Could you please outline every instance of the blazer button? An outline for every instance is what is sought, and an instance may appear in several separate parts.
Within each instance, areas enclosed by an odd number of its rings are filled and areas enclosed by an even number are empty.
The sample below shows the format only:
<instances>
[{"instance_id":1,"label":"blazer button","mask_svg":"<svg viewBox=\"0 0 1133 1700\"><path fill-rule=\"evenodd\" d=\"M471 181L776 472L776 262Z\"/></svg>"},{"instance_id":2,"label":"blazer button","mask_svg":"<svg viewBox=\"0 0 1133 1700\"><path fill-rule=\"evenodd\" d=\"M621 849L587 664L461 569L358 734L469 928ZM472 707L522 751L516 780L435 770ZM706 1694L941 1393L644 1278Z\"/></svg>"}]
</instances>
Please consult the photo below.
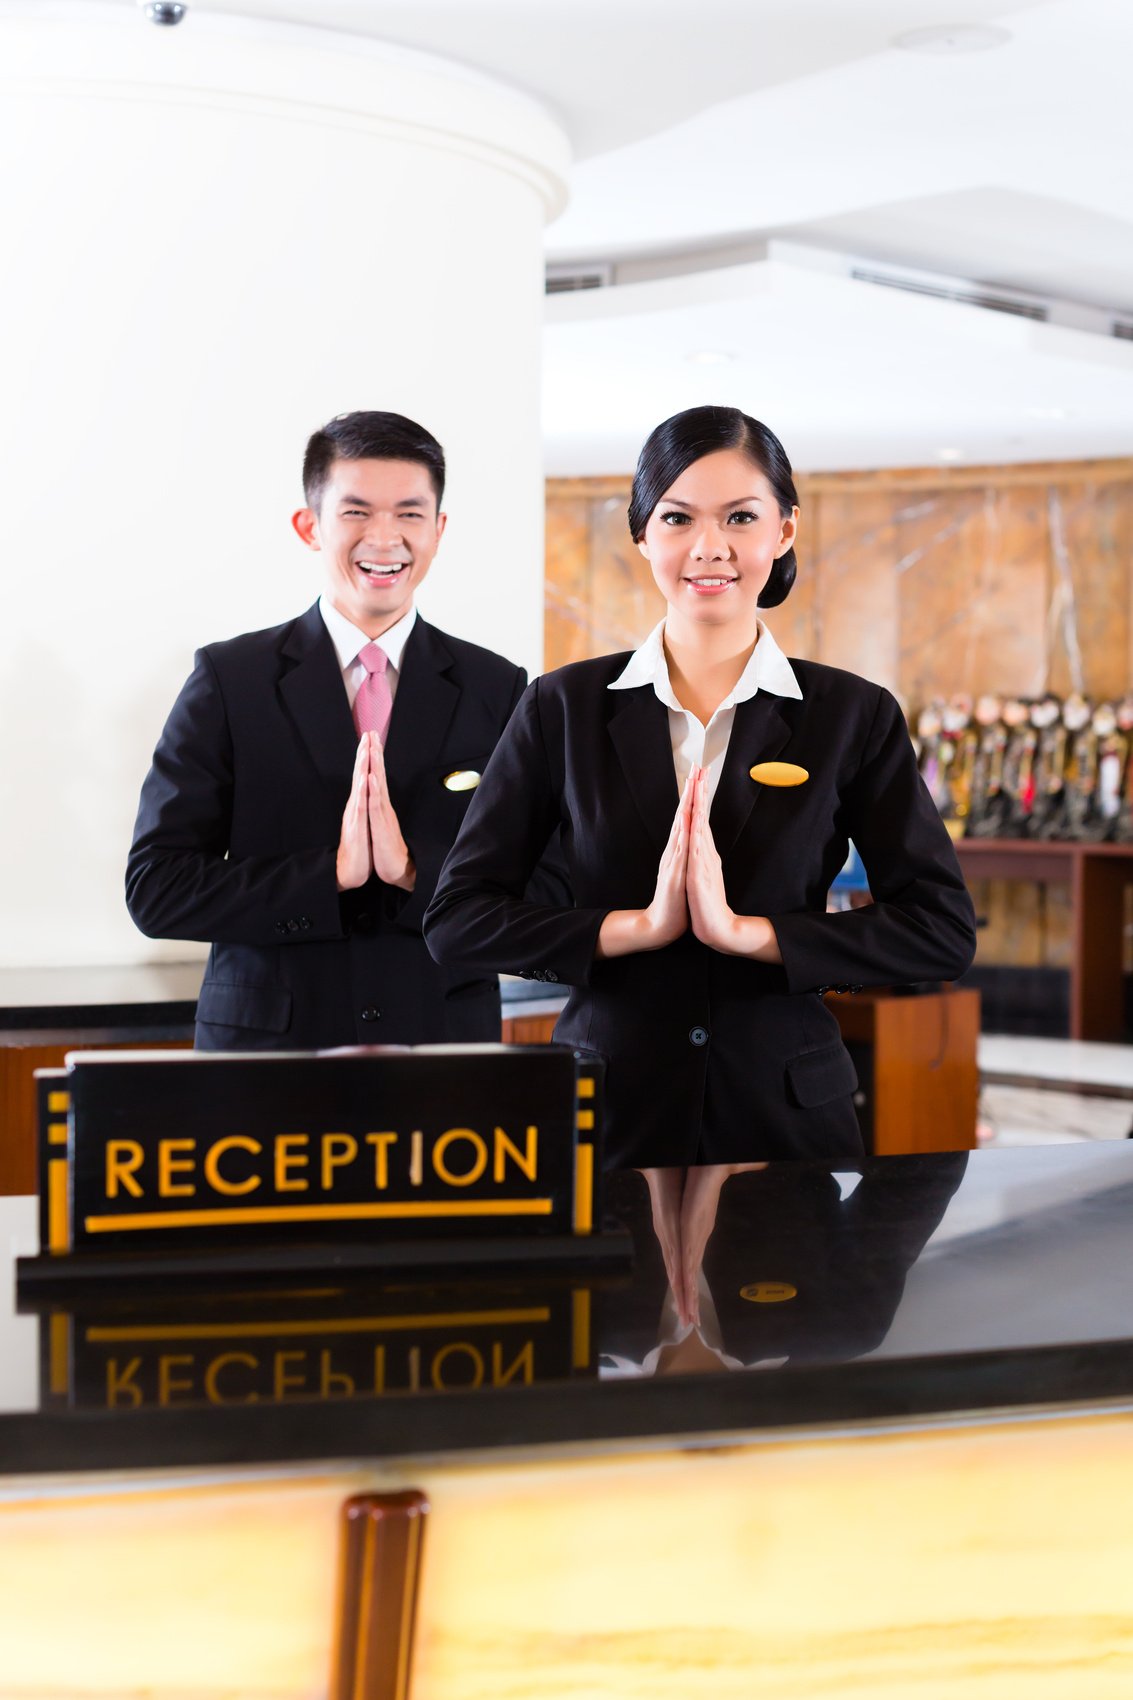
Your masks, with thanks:
<instances>
[{"instance_id":1,"label":"blazer button","mask_svg":"<svg viewBox=\"0 0 1133 1700\"><path fill-rule=\"evenodd\" d=\"M696 1026L690 1030L689 1037L690 1041L694 1046L703 1047L708 1043L709 1035L708 1031L702 1027Z\"/></svg>"},{"instance_id":2,"label":"blazer button","mask_svg":"<svg viewBox=\"0 0 1133 1700\"><path fill-rule=\"evenodd\" d=\"M281 933L286 933L287 929L287 923L283 920L278 920L275 924L276 930Z\"/></svg>"},{"instance_id":3,"label":"blazer button","mask_svg":"<svg viewBox=\"0 0 1133 1700\"><path fill-rule=\"evenodd\" d=\"M544 977L545 981L551 983L558 983L558 976L556 971L552 970L546 970Z\"/></svg>"},{"instance_id":4,"label":"blazer button","mask_svg":"<svg viewBox=\"0 0 1133 1700\"><path fill-rule=\"evenodd\" d=\"M309 930L312 924L310 918L306 916L301 916L299 919L299 926L301 930Z\"/></svg>"},{"instance_id":5,"label":"blazer button","mask_svg":"<svg viewBox=\"0 0 1133 1700\"><path fill-rule=\"evenodd\" d=\"M287 931L292 932L299 930L299 922L293 918L287 921Z\"/></svg>"},{"instance_id":6,"label":"blazer button","mask_svg":"<svg viewBox=\"0 0 1133 1700\"><path fill-rule=\"evenodd\" d=\"M363 1022L375 1022L381 1018L381 1011L373 1007L366 1007L361 1010L361 1018Z\"/></svg>"}]
</instances>

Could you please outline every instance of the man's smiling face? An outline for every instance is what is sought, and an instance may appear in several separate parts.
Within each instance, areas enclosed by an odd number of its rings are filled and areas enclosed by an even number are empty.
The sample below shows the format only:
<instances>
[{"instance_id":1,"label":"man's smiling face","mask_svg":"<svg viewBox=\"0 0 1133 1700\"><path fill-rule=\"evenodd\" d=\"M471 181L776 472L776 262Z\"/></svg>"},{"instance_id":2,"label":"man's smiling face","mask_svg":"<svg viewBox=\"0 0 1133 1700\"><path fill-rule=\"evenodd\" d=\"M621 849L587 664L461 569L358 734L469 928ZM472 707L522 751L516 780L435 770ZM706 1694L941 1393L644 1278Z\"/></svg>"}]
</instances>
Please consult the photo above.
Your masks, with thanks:
<instances>
[{"instance_id":1,"label":"man's smiling face","mask_svg":"<svg viewBox=\"0 0 1133 1700\"><path fill-rule=\"evenodd\" d=\"M317 512L305 507L293 515L293 527L309 547L324 554L326 595L338 611L371 639L377 638L407 613L435 555L445 524L445 515L438 512L435 492L428 469L417 462L380 459L333 460Z\"/></svg>"}]
</instances>

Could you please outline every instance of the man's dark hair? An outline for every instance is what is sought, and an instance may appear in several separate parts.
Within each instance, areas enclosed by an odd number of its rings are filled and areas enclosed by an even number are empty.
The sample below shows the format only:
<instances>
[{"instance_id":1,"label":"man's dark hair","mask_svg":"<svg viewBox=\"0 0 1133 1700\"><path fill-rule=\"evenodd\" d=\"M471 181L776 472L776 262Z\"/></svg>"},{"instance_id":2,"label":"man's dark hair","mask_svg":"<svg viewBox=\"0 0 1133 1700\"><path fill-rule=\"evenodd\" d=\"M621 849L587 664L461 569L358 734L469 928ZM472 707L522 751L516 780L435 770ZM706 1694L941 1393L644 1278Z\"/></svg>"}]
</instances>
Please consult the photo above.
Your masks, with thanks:
<instances>
[{"instance_id":1,"label":"man's dark hair","mask_svg":"<svg viewBox=\"0 0 1133 1700\"><path fill-rule=\"evenodd\" d=\"M307 444L303 465L303 486L307 505L318 513L334 460L385 459L418 463L427 470L434 490L439 511L445 484L445 462L443 449L437 440L420 425L400 414L381 411L357 411L338 416L312 435Z\"/></svg>"},{"instance_id":2,"label":"man's dark hair","mask_svg":"<svg viewBox=\"0 0 1133 1700\"><path fill-rule=\"evenodd\" d=\"M722 450L736 449L766 476L784 519L798 503L791 465L780 441L765 425L734 407L701 406L673 415L654 429L641 450L634 478L628 514L629 526L634 542L640 542L654 508L668 490L695 461ZM797 562L793 546L773 564L772 571L758 599L758 606L768 608L784 601L796 577Z\"/></svg>"}]
</instances>

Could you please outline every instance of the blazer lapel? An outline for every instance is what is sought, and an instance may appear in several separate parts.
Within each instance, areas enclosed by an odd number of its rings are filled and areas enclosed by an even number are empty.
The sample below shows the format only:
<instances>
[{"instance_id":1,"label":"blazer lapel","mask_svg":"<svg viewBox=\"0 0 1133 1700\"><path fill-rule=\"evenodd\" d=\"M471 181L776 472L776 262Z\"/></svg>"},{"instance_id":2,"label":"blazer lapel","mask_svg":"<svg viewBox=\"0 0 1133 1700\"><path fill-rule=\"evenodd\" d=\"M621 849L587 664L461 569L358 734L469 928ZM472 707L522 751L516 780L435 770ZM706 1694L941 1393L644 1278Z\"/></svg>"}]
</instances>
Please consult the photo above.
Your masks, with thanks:
<instances>
[{"instance_id":1,"label":"blazer lapel","mask_svg":"<svg viewBox=\"0 0 1133 1700\"><path fill-rule=\"evenodd\" d=\"M780 709L780 699L766 692L757 692L755 696L736 706L735 718L721 776L709 817L714 840L722 859L733 848L747 822L758 797L766 788L750 778L750 769L759 762L775 759L789 741L793 730Z\"/></svg>"},{"instance_id":2,"label":"blazer lapel","mask_svg":"<svg viewBox=\"0 0 1133 1700\"><path fill-rule=\"evenodd\" d=\"M279 689L283 702L323 778L328 782L340 804L348 794L357 744L357 738L336 651L316 604L296 621L282 651L292 664L280 679Z\"/></svg>"},{"instance_id":3,"label":"blazer lapel","mask_svg":"<svg viewBox=\"0 0 1133 1700\"><path fill-rule=\"evenodd\" d=\"M662 847L667 839L679 800L675 774L667 711L650 685L622 692L623 702L609 722L609 731L616 748L628 787L652 842Z\"/></svg>"},{"instance_id":4,"label":"blazer lapel","mask_svg":"<svg viewBox=\"0 0 1133 1700\"><path fill-rule=\"evenodd\" d=\"M459 684L450 676L455 660L440 634L418 616L404 648L385 751L386 772L393 795L410 785L415 774L442 761L445 742L462 694Z\"/></svg>"}]
</instances>

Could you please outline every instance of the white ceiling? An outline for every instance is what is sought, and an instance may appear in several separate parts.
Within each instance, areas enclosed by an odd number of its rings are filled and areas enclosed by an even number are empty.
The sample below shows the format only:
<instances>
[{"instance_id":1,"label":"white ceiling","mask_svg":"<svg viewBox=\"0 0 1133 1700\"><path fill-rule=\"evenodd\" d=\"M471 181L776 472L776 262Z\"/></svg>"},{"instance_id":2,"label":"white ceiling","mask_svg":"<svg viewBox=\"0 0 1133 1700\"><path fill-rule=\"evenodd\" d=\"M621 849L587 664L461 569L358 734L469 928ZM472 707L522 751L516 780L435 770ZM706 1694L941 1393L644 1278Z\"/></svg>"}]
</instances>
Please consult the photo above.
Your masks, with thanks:
<instances>
[{"instance_id":1,"label":"white ceiling","mask_svg":"<svg viewBox=\"0 0 1133 1700\"><path fill-rule=\"evenodd\" d=\"M655 420L699 399L733 400L777 428L802 467L927 463L942 453L970 461L1133 453L1133 345L1106 336L1101 312L1092 331L1032 325L952 303L908 297L852 280L823 254L924 269L1133 317L1133 3L1129 0L977 0L566 0L192 0L186 31L197 12L231 12L371 34L463 61L538 96L562 119L576 149L571 205L547 234L549 260L622 262L617 278L682 274L549 301L544 382L548 469L553 472L624 471ZM993 23L1010 32L1006 45L962 56L927 57L893 49L893 37L912 28ZM760 259L766 238L786 238L794 251ZM718 351L731 357L715 366L695 365L687 356Z\"/></svg>"},{"instance_id":2,"label":"white ceiling","mask_svg":"<svg viewBox=\"0 0 1133 1700\"><path fill-rule=\"evenodd\" d=\"M991 21L1010 8L1001 0L947 0L942 21L940 0L699 0L694 7L686 0L189 0L189 17L180 28L191 28L194 14L234 14L368 35L451 58L487 72L542 99L564 121L579 159L654 134L725 100L857 59L883 49L895 32L932 24Z\"/></svg>"}]
</instances>

